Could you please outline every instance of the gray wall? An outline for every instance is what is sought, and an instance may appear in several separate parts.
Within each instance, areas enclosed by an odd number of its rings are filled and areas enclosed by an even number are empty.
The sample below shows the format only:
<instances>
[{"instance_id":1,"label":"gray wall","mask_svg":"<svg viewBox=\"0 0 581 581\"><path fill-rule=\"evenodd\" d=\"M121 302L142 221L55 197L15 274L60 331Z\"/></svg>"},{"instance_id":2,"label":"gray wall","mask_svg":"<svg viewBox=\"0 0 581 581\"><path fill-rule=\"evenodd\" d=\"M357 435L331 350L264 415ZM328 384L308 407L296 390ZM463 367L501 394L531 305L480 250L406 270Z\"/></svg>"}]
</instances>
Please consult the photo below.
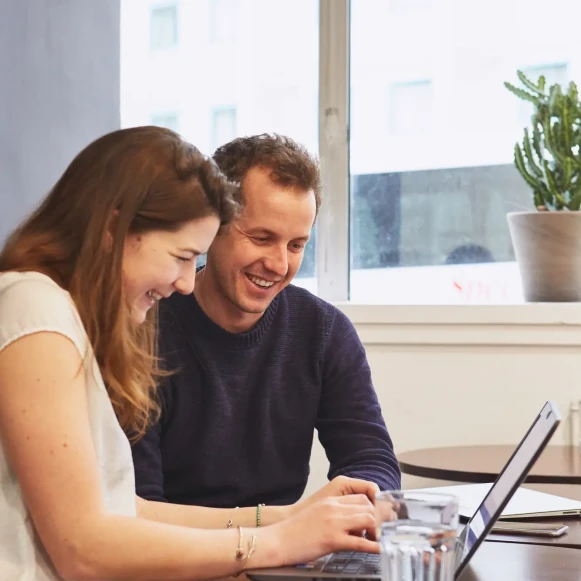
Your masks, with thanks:
<instances>
[{"instance_id":1,"label":"gray wall","mask_svg":"<svg viewBox=\"0 0 581 581\"><path fill-rule=\"evenodd\" d=\"M0 0L0 242L42 199L72 159L84 146L97 137L120 126L119 94L120 48L120 0Z\"/></svg>"}]
</instances>

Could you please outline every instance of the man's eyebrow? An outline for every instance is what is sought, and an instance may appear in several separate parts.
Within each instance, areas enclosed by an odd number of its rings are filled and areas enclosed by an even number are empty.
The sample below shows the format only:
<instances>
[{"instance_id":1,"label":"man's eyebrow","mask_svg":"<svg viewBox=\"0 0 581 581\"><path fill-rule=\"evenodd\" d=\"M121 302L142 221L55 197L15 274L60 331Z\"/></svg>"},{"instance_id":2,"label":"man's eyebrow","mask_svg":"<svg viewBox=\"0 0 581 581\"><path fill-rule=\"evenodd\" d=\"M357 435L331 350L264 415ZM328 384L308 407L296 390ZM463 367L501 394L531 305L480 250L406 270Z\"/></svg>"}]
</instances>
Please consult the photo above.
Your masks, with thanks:
<instances>
[{"instance_id":1,"label":"man's eyebrow","mask_svg":"<svg viewBox=\"0 0 581 581\"><path fill-rule=\"evenodd\" d=\"M254 227L256 228L251 228L245 231L250 234L262 234L274 237L278 236L275 233L267 228L261 227Z\"/></svg>"},{"instance_id":2,"label":"man's eyebrow","mask_svg":"<svg viewBox=\"0 0 581 581\"><path fill-rule=\"evenodd\" d=\"M253 235L262 234L274 238L278 238L278 234L266 228L262 227L256 227L244 231L248 234ZM307 241L310 239L310 235L306 235L302 236L298 236L293 240Z\"/></svg>"}]
</instances>

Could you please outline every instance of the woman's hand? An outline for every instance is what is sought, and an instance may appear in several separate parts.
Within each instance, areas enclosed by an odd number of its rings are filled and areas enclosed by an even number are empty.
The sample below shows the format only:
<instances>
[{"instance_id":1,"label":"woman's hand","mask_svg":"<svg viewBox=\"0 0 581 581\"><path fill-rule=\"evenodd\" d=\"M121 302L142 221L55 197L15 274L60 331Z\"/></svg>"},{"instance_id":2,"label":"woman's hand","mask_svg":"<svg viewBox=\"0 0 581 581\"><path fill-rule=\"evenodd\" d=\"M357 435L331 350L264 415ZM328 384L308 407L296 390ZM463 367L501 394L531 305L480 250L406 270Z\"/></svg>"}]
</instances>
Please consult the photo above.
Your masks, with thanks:
<instances>
[{"instance_id":1,"label":"woman's hand","mask_svg":"<svg viewBox=\"0 0 581 581\"><path fill-rule=\"evenodd\" d=\"M374 531L375 527L374 506L366 494L354 494L346 491L343 496L332 496L312 503L282 522L273 525L268 529L271 535L276 536L282 565L288 565L304 563L333 552L344 550L379 553L379 544L361 535L366 530ZM350 490L348 485L331 488L335 491Z\"/></svg>"}]
</instances>

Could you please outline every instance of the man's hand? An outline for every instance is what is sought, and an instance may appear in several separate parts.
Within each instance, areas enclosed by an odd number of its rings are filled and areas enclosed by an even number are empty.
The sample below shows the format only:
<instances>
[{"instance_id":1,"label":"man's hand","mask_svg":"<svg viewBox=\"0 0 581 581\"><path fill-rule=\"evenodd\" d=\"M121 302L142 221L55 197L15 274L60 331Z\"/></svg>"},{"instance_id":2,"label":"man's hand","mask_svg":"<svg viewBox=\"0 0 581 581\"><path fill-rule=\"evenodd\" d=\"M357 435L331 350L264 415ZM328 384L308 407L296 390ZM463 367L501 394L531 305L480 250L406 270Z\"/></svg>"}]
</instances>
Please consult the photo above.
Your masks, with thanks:
<instances>
[{"instance_id":1,"label":"man's hand","mask_svg":"<svg viewBox=\"0 0 581 581\"><path fill-rule=\"evenodd\" d=\"M345 476L338 476L311 496L294 504L289 507L291 514L295 514L300 511L325 498L344 496L355 494L364 494L374 505L375 501L375 496L379 491L379 487L374 483Z\"/></svg>"}]
</instances>

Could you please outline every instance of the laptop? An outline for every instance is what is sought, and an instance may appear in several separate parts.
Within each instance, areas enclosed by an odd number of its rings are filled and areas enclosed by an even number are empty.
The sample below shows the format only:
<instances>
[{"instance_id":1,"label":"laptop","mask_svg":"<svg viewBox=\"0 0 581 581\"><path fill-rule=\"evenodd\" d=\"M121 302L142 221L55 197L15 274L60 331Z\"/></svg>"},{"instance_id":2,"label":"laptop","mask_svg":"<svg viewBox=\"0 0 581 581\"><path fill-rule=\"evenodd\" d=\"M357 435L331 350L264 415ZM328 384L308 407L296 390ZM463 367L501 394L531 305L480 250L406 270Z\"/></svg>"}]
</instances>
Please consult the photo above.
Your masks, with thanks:
<instances>
[{"instance_id":1,"label":"laptop","mask_svg":"<svg viewBox=\"0 0 581 581\"><path fill-rule=\"evenodd\" d=\"M458 536L456 552L455 579L461 574L499 517L513 495L523 481L553 435L561 420L561 416L557 406L549 400L543 407L483 500ZM308 579L315 581L326 579L372 581L381 581L380 555L352 552L338 552L321 558L313 562L292 567L247 570L246 575L255 581L304 581Z\"/></svg>"}]
</instances>

